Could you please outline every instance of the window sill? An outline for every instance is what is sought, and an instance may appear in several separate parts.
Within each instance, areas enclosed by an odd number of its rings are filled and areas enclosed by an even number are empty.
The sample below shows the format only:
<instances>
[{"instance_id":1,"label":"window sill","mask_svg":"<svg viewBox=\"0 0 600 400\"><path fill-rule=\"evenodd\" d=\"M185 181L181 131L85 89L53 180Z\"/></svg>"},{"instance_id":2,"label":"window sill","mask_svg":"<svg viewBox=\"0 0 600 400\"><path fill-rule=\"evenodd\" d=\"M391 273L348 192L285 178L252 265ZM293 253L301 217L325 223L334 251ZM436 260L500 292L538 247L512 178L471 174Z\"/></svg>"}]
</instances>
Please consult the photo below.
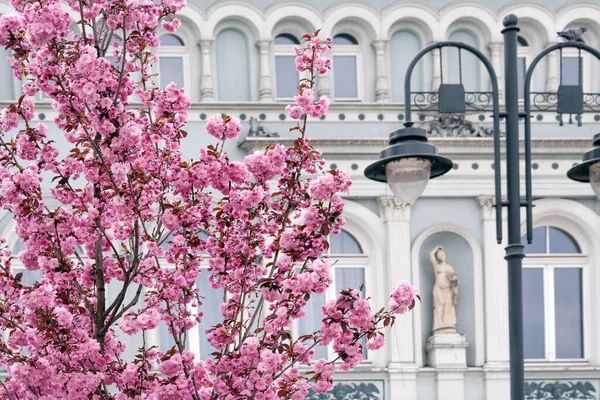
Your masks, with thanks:
<instances>
[{"instance_id":1,"label":"window sill","mask_svg":"<svg viewBox=\"0 0 600 400\"><path fill-rule=\"evenodd\" d=\"M533 361L525 360L525 371L566 371L570 370L585 371L587 370L592 371L600 370L600 367L590 365L590 360L555 360L551 361L547 360L531 360Z\"/></svg>"}]
</instances>

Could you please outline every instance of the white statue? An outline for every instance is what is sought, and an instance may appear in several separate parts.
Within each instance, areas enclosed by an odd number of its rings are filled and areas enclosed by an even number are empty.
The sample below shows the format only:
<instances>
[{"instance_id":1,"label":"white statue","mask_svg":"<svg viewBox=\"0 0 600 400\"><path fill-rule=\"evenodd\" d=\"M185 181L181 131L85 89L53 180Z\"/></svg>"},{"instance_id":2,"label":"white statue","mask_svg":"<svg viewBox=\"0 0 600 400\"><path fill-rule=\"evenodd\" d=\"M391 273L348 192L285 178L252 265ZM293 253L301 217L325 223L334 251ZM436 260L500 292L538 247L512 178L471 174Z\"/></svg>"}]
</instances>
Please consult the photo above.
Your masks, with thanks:
<instances>
[{"instance_id":1,"label":"white statue","mask_svg":"<svg viewBox=\"0 0 600 400\"><path fill-rule=\"evenodd\" d=\"M446 262L446 254L442 246L436 246L430 253L430 258L435 274L435 283L433 289L433 334L448 333L456 333L456 317L455 306L457 301L458 289L458 278L452 266Z\"/></svg>"}]
</instances>

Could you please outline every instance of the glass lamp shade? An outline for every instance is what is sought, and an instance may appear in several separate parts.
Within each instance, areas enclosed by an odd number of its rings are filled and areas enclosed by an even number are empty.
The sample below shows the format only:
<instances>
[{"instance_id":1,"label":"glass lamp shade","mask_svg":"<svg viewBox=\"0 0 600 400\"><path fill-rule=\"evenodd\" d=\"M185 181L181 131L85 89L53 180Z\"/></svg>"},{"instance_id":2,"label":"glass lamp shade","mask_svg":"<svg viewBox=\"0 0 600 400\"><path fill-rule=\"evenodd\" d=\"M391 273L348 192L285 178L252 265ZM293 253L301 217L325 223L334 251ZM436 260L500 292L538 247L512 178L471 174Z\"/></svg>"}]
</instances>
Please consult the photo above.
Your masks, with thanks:
<instances>
[{"instance_id":1,"label":"glass lamp shade","mask_svg":"<svg viewBox=\"0 0 600 400\"><path fill-rule=\"evenodd\" d=\"M600 161L599 161L589 167L589 180L592 188L594 192L598 199L600 199Z\"/></svg>"},{"instance_id":2,"label":"glass lamp shade","mask_svg":"<svg viewBox=\"0 0 600 400\"><path fill-rule=\"evenodd\" d=\"M386 172L387 182L394 195L404 202L413 205L417 198L422 194L426 187L430 178L431 168L431 161L423 158L408 157L386 164Z\"/></svg>"}]
</instances>

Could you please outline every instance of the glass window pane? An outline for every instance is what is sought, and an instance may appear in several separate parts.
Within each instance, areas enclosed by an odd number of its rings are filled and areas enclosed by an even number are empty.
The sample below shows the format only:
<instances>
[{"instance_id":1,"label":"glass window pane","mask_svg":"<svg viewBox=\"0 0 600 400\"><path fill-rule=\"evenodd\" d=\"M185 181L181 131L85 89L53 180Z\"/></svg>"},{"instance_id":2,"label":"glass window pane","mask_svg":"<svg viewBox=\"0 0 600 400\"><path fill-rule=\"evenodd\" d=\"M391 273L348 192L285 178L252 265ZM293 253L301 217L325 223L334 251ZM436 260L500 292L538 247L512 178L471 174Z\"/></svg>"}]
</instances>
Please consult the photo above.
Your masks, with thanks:
<instances>
[{"instance_id":1,"label":"glass window pane","mask_svg":"<svg viewBox=\"0 0 600 400\"><path fill-rule=\"evenodd\" d=\"M0 49L0 82L4 82L3 87L1 92L0 90L0 100L13 100L17 97L14 94L13 82L15 78L14 78L12 69L7 59L11 56L11 52L4 49L3 45Z\"/></svg>"},{"instance_id":2,"label":"glass window pane","mask_svg":"<svg viewBox=\"0 0 600 400\"><path fill-rule=\"evenodd\" d=\"M527 239L526 235L522 236L521 240L521 244L525 246L525 254L543 254L547 253L546 238L546 231L547 227L538 227L533 229L533 237L532 244L527 244Z\"/></svg>"},{"instance_id":3,"label":"glass window pane","mask_svg":"<svg viewBox=\"0 0 600 400\"><path fill-rule=\"evenodd\" d=\"M579 57L562 57L562 85L579 85Z\"/></svg>"},{"instance_id":4,"label":"glass window pane","mask_svg":"<svg viewBox=\"0 0 600 400\"><path fill-rule=\"evenodd\" d=\"M160 38L159 38L161 46L184 46L184 44L182 40L177 36L172 34L167 34L160 36Z\"/></svg>"},{"instance_id":5,"label":"glass window pane","mask_svg":"<svg viewBox=\"0 0 600 400\"><path fill-rule=\"evenodd\" d=\"M338 34L333 38L332 43L332 44L339 45L356 45L359 43L358 42L354 36L347 34Z\"/></svg>"},{"instance_id":6,"label":"glass window pane","mask_svg":"<svg viewBox=\"0 0 600 400\"><path fill-rule=\"evenodd\" d=\"M312 334L319 329L323 313L321 307L325 304L326 300L325 293L319 294L313 293L305 306L306 314L303 318L298 319L298 334L299 336ZM328 350L327 346L318 345L314 348L315 352L314 360L315 359L323 358L328 360ZM313 343L311 340L304 343L310 347Z\"/></svg>"},{"instance_id":7,"label":"glass window pane","mask_svg":"<svg viewBox=\"0 0 600 400\"><path fill-rule=\"evenodd\" d=\"M251 101L250 84L250 55L247 37L239 31L234 29L225 29L218 34L215 45L216 57L216 67L218 98L219 101Z\"/></svg>"},{"instance_id":8,"label":"glass window pane","mask_svg":"<svg viewBox=\"0 0 600 400\"><path fill-rule=\"evenodd\" d=\"M422 48L421 41L418 35L409 30L402 30L394 33L390 41L390 55L391 75L390 73L392 97L394 102L404 103L404 93L405 89L404 82L405 76L409 65L412 60ZM411 91L421 91L423 88L423 62L419 62L413 71L411 79Z\"/></svg>"},{"instance_id":9,"label":"glass window pane","mask_svg":"<svg viewBox=\"0 0 600 400\"><path fill-rule=\"evenodd\" d=\"M220 312L220 305L223 301L223 290L211 288L208 278L210 273L206 271L202 271L197 280L198 293L203 297L202 304L198 309L198 311L203 313L202 321L198 325L200 341L200 354L203 359L207 357L216 350L216 349L211 346L207 340L207 335L206 330L213 326L223 322L223 318Z\"/></svg>"},{"instance_id":10,"label":"glass window pane","mask_svg":"<svg viewBox=\"0 0 600 400\"><path fill-rule=\"evenodd\" d=\"M342 230L339 234L332 234L330 237L330 254L363 254L362 249L358 242L352 235L347 232Z\"/></svg>"},{"instance_id":11,"label":"glass window pane","mask_svg":"<svg viewBox=\"0 0 600 400\"><path fill-rule=\"evenodd\" d=\"M357 61L356 56L333 56L334 80L334 94L335 98L358 98L357 73Z\"/></svg>"},{"instance_id":12,"label":"glass window pane","mask_svg":"<svg viewBox=\"0 0 600 400\"><path fill-rule=\"evenodd\" d=\"M170 82L175 82L178 88L183 88L184 84L183 73L183 59L180 57L168 57L162 56L159 60L160 69L159 71L159 75L161 86L164 89Z\"/></svg>"},{"instance_id":13,"label":"glass window pane","mask_svg":"<svg viewBox=\"0 0 600 400\"><path fill-rule=\"evenodd\" d=\"M175 346L175 342L164 321L161 321L159 325L159 341L160 351L165 352L169 351L171 349Z\"/></svg>"},{"instance_id":14,"label":"glass window pane","mask_svg":"<svg viewBox=\"0 0 600 400\"><path fill-rule=\"evenodd\" d=\"M574 254L581 253L580 249L577 243L569 234L562 230L558 228L553 227L549 227L549 241L550 253L555 254Z\"/></svg>"},{"instance_id":15,"label":"glass window pane","mask_svg":"<svg viewBox=\"0 0 600 400\"><path fill-rule=\"evenodd\" d=\"M299 44L299 42L293 35L289 34L283 34L276 36L274 40L274 44L279 45L294 45Z\"/></svg>"},{"instance_id":16,"label":"glass window pane","mask_svg":"<svg viewBox=\"0 0 600 400\"><path fill-rule=\"evenodd\" d=\"M362 289L363 298L366 295L365 281L363 268L338 268L335 269L336 295L342 290L350 288L353 289ZM363 337L360 341L363 352L363 357L367 358L366 337Z\"/></svg>"},{"instance_id":17,"label":"glass window pane","mask_svg":"<svg viewBox=\"0 0 600 400\"><path fill-rule=\"evenodd\" d=\"M543 268L523 268L523 322L524 344L524 355L526 359L536 359L545 358L545 329L543 277Z\"/></svg>"},{"instance_id":18,"label":"glass window pane","mask_svg":"<svg viewBox=\"0 0 600 400\"><path fill-rule=\"evenodd\" d=\"M21 272L23 273L21 280L21 283L25 285L29 285L30 286L35 284L36 283L42 278L43 274L41 270L28 270L24 269L19 271L18 272L17 270L15 274Z\"/></svg>"},{"instance_id":19,"label":"glass window pane","mask_svg":"<svg viewBox=\"0 0 600 400\"><path fill-rule=\"evenodd\" d=\"M294 95L298 94L298 82L299 78L295 63L295 56L276 56L275 59L276 76L277 98L293 98Z\"/></svg>"},{"instance_id":20,"label":"glass window pane","mask_svg":"<svg viewBox=\"0 0 600 400\"><path fill-rule=\"evenodd\" d=\"M335 270L336 292L337 294L342 290L350 288L354 289L358 289L362 288L363 295L365 295L365 290L364 286L365 282L364 275L364 268L344 268L336 267Z\"/></svg>"},{"instance_id":21,"label":"glass window pane","mask_svg":"<svg viewBox=\"0 0 600 400\"><path fill-rule=\"evenodd\" d=\"M556 347L556 358L583 358L583 336L582 295L582 270L579 268L557 268L554 270L555 292L555 325Z\"/></svg>"},{"instance_id":22,"label":"glass window pane","mask_svg":"<svg viewBox=\"0 0 600 400\"><path fill-rule=\"evenodd\" d=\"M523 57L519 57L518 60L518 89L519 99L523 99L524 97L524 87L526 71L526 59Z\"/></svg>"},{"instance_id":23,"label":"glass window pane","mask_svg":"<svg viewBox=\"0 0 600 400\"><path fill-rule=\"evenodd\" d=\"M472 54L467 51L460 51L460 61L458 48L448 48L445 55L445 65L448 71L444 80L445 83L460 83L462 72L462 82L466 91L477 91L481 90L481 61ZM480 48L480 40L478 35L474 32L468 29L461 29L453 32L450 36L448 40L462 42L476 48ZM462 69L459 68L459 63L462 67Z\"/></svg>"}]
</instances>

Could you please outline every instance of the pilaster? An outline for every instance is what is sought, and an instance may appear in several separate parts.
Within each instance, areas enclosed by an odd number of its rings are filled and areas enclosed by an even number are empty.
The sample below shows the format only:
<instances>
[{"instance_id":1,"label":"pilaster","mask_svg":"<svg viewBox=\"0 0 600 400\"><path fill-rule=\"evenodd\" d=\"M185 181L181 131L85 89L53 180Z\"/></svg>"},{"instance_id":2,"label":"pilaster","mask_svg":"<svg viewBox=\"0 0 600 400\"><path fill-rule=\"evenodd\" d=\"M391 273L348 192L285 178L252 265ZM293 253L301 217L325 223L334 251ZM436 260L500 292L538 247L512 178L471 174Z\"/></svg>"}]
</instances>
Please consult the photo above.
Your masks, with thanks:
<instances>
[{"instance_id":1,"label":"pilaster","mask_svg":"<svg viewBox=\"0 0 600 400\"><path fill-rule=\"evenodd\" d=\"M383 217L386 236L386 262L389 273L389 292L401 280L411 281L410 238L410 221L411 205L401 202L397 197L380 197L379 202ZM398 322L393 326L392 332L390 362L415 363L413 321L410 315L403 317L399 317Z\"/></svg>"},{"instance_id":2,"label":"pilaster","mask_svg":"<svg viewBox=\"0 0 600 400\"><path fill-rule=\"evenodd\" d=\"M324 96L330 98L331 99L329 74L319 74L317 78L317 87L318 97L322 97Z\"/></svg>"},{"instance_id":3,"label":"pilaster","mask_svg":"<svg viewBox=\"0 0 600 400\"><path fill-rule=\"evenodd\" d=\"M558 88L560 80L559 73L559 51L551 51L547 56L547 76L546 91L551 92L556 92ZM555 44L556 43L549 43L548 46Z\"/></svg>"},{"instance_id":4,"label":"pilaster","mask_svg":"<svg viewBox=\"0 0 600 400\"><path fill-rule=\"evenodd\" d=\"M496 238L496 215L493 196L481 196L477 198L480 206L483 236L485 307L485 331L486 361L483 369L486 388L486 400L504 400L510 398L508 307L508 280L507 267L504 258L505 239L502 244L498 244ZM503 217L503 224L505 229L507 223ZM502 235L506 238L506 229Z\"/></svg>"},{"instance_id":5,"label":"pilaster","mask_svg":"<svg viewBox=\"0 0 600 400\"><path fill-rule=\"evenodd\" d=\"M202 72L201 83L200 98L202 102L213 102L215 99L214 94L213 83L213 79L211 71L212 57L212 48L215 40L203 40L199 42L201 50L202 60Z\"/></svg>"},{"instance_id":6,"label":"pilaster","mask_svg":"<svg viewBox=\"0 0 600 400\"><path fill-rule=\"evenodd\" d=\"M389 279L388 288L389 292L401 280L412 281L411 270L410 250L411 246L410 235L410 225L411 205L401 201L395 197L388 196L379 198L379 204L384 223L386 242L386 265ZM418 367L415 362L414 335L414 313L409 315L399 316L390 333L390 346L388 372L389 370L390 388L394 400L415 400L417 396L417 377Z\"/></svg>"},{"instance_id":7,"label":"pilaster","mask_svg":"<svg viewBox=\"0 0 600 400\"><path fill-rule=\"evenodd\" d=\"M259 96L260 102L269 102L273 101L272 92L272 81L270 69L269 56L269 50L271 46L272 40L260 40L256 42L259 49L260 63L260 73Z\"/></svg>"},{"instance_id":8,"label":"pilaster","mask_svg":"<svg viewBox=\"0 0 600 400\"><path fill-rule=\"evenodd\" d=\"M389 95L388 74L386 66L386 51L388 48L388 40L377 40L373 42L376 54L376 102L381 103L389 102Z\"/></svg>"},{"instance_id":9,"label":"pilaster","mask_svg":"<svg viewBox=\"0 0 600 400\"><path fill-rule=\"evenodd\" d=\"M432 84L431 91L437 92L441 83L441 64L440 49L431 51L432 57Z\"/></svg>"},{"instance_id":10,"label":"pilaster","mask_svg":"<svg viewBox=\"0 0 600 400\"><path fill-rule=\"evenodd\" d=\"M497 78L498 82L498 96L501 102L503 102L504 81L503 74L503 66L501 63L501 55L503 46L503 42L491 42L489 46L491 55L491 63L496 73Z\"/></svg>"}]
</instances>

